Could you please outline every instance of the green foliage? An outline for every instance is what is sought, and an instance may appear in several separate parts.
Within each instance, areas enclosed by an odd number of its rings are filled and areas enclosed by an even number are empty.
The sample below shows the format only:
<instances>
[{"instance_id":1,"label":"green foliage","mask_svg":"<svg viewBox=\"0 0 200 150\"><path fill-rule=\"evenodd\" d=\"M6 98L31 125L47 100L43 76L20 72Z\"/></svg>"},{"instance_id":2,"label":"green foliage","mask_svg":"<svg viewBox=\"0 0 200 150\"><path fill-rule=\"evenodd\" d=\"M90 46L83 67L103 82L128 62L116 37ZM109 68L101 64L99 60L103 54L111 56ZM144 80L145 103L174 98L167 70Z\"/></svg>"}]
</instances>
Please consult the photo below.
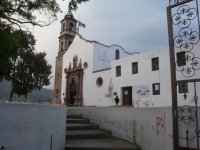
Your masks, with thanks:
<instances>
[{"instance_id":1,"label":"green foliage","mask_svg":"<svg viewBox=\"0 0 200 150\"><path fill-rule=\"evenodd\" d=\"M1 79L6 75L9 70L10 66L11 68L10 56L15 53L15 48L17 47L17 43L14 33L13 35L13 31L11 27L0 23L0 79Z\"/></svg>"},{"instance_id":2,"label":"green foliage","mask_svg":"<svg viewBox=\"0 0 200 150\"><path fill-rule=\"evenodd\" d=\"M57 17L56 15L60 10L58 3L57 4L56 0L1 0L0 3L0 22L4 22L4 23L12 25L16 25L19 27L20 27L24 24L28 24L41 26L45 26L51 24ZM50 20L47 22L37 20L36 13L34 12L38 12L41 14L49 15Z\"/></svg>"},{"instance_id":3,"label":"green foliage","mask_svg":"<svg viewBox=\"0 0 200 150\"><path fill-rule=\"evenodd\" d=\"M45 52L36 53L34 50L35 41L34 36L30 33L19 30L14 32L13 33L17 39L18 45L16 48L16 53L13 54L10 60L11 60L12 68L10 69L9 78L12 82L13 86L13 90L11 94L11 96L13 92L17 94L18 94L19 98L21 95L25 95L25 96L34 89L38 89L40 90L43 86L48 85L50 84L49 79L50 81L51 69L51 65L48 64L45 58L46 54Z\"/></svg>"},{"instance_id":4,"label":"green foliage","mask_svg":"<svg viewBox=\"0 0 200 150\"><path fill-rule=\"evenodd\" d=\"M10 69L12 66L11 58L12 56L12 60L17 56L19 52L17 49L19 49L20 45L24 48L20 50L27 50L34 49L30 47L35 44L33 38L29 38L28 36L33 36L31 35L26 35L23 37L24 34L22 34L21 29L24 29L28 27L25 25L41 26L41 27L49 25L55 20L58 19L56 15L60 10L58 3L54 0L0 0L0 82L2 78L6 78L8 77L8 73ZM48 21L38 20L38 14L42 14L48 16ZM27 38L27 36L30 41L26 40L27 39L23 40L22 38ZM26 42L30 42L30 44L24 43Z\"/></svg>"},{"instance_id":5,"label":"green foliage","mask_svg":"<svg viewBox=\"0 0 200 150\"><path fill-rule=\"evenodd\" d=\"M21 54L20 58L17 62L15 68L15 72L14 76L15 78L13 84L13 92L18 94L18 96L25 95L26 98L28 96L26 95L34 89L38 89L40 90L43 86L48 85L50 84L49 80L50 80L51 69L51 65L49 65L45 59L46 53L43 52L37 53L27 51L27 52Z\"/></svg>"},{"instance_id":6,"label":"green foliage","mask_svg":"<svg viewBox=\"0 0 200 150\"><path fill-rule=\"evenodd\" d=\"M69 11L76 11L78 8L78 4L81 4L82 2L86 2L90 0L70 0L69 5L69 9L68 7Z\"/></svg>"},{"instance_id":7,"label":"green foliage","mask_svg":"<svg viewBox=\"0 0 200 150\"><path fill-rule=\"evenodd\" d=\"M26 32L21 29L26 29L27 25L39 26L41 27L50 25L53 21L57 19L56 15L60 10L58 3L54 0L0 0L0 81L3 77L12 81L13 89L11 92L11 98L14 91L16 93L20 96L23 95L27 96L30 91L34 89L41 89L44 85L48 85L49 83L51 71L51 65L49 65L45 59L46 53L35 53L35 41L34 37L30 32ZM70 0L69 5L69 11L75 11L79 8L77 5L90 0ZM38 13L44 15L49 16L49 21L47 22L38 19Z\"/></svg>"},{"instance_id":8,"label":"green foliage","mask_svg":"<svg viewBox=\"0 0 200 150\"><path fill-rule=\"evenodd\" d=\"M35 85L38 88L36 89L40 89L43 87L41 86L48 85L51 83L49 81L51 77L50 76L51 72L51 68L52 68L50 64L49 65L45 59L46 53L44 52L39 52L41 53L37 53L35 54L34 63L33 65L35 69L34 70L35 78L37 81Z\"/></svg>"}]
</instances>

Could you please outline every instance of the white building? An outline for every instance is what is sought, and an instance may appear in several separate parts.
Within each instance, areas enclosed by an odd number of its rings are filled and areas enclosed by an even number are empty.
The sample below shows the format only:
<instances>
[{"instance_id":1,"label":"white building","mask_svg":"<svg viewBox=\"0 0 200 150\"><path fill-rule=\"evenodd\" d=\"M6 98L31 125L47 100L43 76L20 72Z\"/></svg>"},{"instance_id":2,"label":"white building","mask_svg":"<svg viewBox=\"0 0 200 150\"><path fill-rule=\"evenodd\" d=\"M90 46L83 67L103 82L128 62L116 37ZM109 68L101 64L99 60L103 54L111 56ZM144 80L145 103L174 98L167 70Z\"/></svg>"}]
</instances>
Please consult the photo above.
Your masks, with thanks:
<instances>
[{"instance_id":1,"label":"white building","mask_svg":"<svg viewBox=\"0 0 200 150\"><path fill-rule=\"evenodd\" d=\"M107 46L99 43L95 41L88 41L82 38L77 34L74 39L74 40L63 57L63 68L69 68L69 64L73 65L73 57L77 56L79 61L81 60L84 71L83 80L83 106L110 106L115 105L114 99L114 93L118 94L120 101L120 105L146 106L167 106L171 105L171 101L169 99L171 91L170 90L170 84L169 57L167 49L162 49L149 52L141 54L133 53L134 54L127 53L124 49L117 45ZM61 98L63 101L66 93L66 75L63 71L62 78L62 94ZM155 71L152 70L152 62L157 59L159 60L158 68L154 68Z\"/></svg>"},{"instance_id":2,"label":"white building","mask_svg":"<svg viewBox=\"0 0 200 150\"><path fill-rule=\"evenodd\" d=\"M150 52L146 52L141 54L137 53L128 53L120 45L114 45L108 46L96 41L90 41L83 38L78 34L76 34L75 27L76 21L70 11L61 22L62 26L60 41L60 47L56 63L55 85L54 94L55 100L60 101L68 105L87 106L115 106L114 97L117 94L120 100L120 105L124 105L138 107L150 107L171 106L171 87L169 53L169 49L158 49ZM189 89L191 85L180 84L177 88L179 98L182 99L182 105L189 102L185 102L184 98L185 96L190 97ZM66 25L66 29L62 28ZM69 34L70 36L70 42L69 39Z\"/></svg>"}]
</instances>

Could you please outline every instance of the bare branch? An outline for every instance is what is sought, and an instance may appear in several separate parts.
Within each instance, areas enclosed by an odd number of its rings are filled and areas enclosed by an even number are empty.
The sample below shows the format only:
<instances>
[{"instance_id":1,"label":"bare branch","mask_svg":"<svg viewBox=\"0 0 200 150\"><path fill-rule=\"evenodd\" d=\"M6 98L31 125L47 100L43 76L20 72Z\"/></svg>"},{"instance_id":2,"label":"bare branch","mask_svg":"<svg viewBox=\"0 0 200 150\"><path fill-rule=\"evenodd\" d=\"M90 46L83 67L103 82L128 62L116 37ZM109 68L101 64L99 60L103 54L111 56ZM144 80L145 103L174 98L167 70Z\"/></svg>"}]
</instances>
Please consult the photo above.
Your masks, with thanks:
<instances>
[{"instance_id":1,"label":"bare branch","mask_svg":"<svg viewBox=\"0 0 200 150\"><path fill-rule=\"evenodd\" d=\"M53 23L57 18L56 14L60 11L60 9L58 3L57 4L56 0L32 0L0 0L0 21L7 23L12 26L12 24L17 25L18 27L23 25L24 24L30 24L34 26L38 26L42 27L47 26ZM37 18L38 17L34 15L35 10L36 11L44 13L47 12L47 13L50 19L48 20L50 21L40 21L36 20ZM17 16L18 18L15 17Z\"/></svg>"},{"instance_id":2,"label":"bare branch","mask_svg":"<svg viewBox=\"0 0 200 150\"><path fill-rule=\"evenodd\" d=\"M2 18L13 24L17 25L19 27L24 24L32 24L34 26L38 26L43 27L51 25L56 19L57 21L57 18L55 18L51 20L51 18L49 18L49 22L41 21L33 22L35 21L23 21L13 18L14 17L3 16Z\"/></svg>"}]
</instances>

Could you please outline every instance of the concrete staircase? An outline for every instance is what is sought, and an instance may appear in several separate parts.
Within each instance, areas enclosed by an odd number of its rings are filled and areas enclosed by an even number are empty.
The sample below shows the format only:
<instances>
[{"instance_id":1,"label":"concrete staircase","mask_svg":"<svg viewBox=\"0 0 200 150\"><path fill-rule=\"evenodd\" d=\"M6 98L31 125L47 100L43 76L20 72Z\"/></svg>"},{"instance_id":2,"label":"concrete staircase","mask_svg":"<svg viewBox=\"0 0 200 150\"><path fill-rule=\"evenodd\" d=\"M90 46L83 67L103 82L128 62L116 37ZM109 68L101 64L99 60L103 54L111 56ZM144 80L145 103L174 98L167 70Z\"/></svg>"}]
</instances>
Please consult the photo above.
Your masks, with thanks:
<instances>
[{"instance_id":1,"label":"concrete staircase","mask_svg":"<svg viewBox=\"0 0 200 150\"><path fill-rule=\"evenodd\" d=\"M140 150L140 148L130 143L120 139L112 137L111 132L99 129L99 126L95 124L89 123L91 122L87 119L82 118L80 115L76 115L72 116L68 116L67 119L67 124L66 131L67 129L66 139L66 145L65 149L68 150Z\"/></svg>"}]
</instances>

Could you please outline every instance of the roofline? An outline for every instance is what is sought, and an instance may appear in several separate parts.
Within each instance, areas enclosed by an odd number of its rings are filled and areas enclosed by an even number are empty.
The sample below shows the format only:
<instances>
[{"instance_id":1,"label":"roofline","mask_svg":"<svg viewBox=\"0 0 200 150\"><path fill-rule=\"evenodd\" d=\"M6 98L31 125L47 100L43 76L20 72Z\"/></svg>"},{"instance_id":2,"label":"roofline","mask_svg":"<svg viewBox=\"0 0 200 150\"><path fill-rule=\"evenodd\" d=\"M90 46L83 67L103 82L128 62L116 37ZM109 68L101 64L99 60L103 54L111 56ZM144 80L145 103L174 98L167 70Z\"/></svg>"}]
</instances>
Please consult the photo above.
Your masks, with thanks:
<instances>
[{"instance_id":1,"label":"roofline","mask_svg":"<svg viewBox=\"0 0 200 150\"><path fill-rule=\"evenodd\" d=\"M130 55L135 54L141 54L138 52L131 52L133 53L128 52L121 46L117 44L107 45L94 40L93 41L89 40L88 40L84 38L78 33L76 34L83 40L90 43L95 43L99 44L103 46L109 47L118 46L120 48L126 53Z\"/></svg>"}]
</instances>

